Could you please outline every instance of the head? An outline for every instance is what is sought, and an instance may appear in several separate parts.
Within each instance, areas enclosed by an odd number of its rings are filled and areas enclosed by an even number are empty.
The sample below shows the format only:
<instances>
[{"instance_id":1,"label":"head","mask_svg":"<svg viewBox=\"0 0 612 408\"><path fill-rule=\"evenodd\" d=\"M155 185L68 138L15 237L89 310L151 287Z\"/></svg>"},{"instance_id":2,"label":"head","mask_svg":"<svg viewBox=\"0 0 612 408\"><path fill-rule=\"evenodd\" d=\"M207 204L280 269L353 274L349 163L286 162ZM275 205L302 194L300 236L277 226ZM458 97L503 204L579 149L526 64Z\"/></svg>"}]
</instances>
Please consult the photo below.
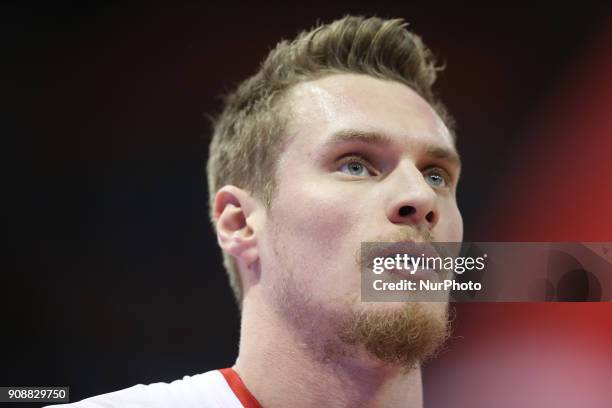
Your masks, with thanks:
<instances>
[{"instance_id":1,"label":"head","mask_svg":"<svg viewBox=\"0 0 612 408\"><path fill-rule=\"evenodd\" d=\"M397 362L407 366L421 360L438 346L447 333L446 304L366 304L360 302L358 252L362 241L461 241L463 228L455 196L460 169L449 118L431 90L437 70L431 54L417 36L407 31L402 21L348 17L300 34L294 41L278 43L255 75L241 84L227 99L225 109L216 122L208 166L211 215L238 303L244 302L251 292L275 307L287 322L305 333L318 333L319 347L327 355L345 355L363 346L369 354L384 362Z\"/></svg>"}]
</instances>

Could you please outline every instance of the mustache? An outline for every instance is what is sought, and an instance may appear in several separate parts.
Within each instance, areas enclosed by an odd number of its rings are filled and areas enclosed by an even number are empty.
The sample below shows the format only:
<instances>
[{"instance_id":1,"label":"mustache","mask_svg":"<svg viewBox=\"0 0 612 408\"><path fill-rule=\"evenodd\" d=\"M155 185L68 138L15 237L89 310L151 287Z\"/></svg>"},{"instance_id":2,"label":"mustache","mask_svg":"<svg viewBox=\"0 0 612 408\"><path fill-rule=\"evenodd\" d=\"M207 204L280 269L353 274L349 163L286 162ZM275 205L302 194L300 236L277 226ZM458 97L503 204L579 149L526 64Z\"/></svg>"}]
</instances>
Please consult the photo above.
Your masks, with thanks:
<instances>
[{"instance_id":1,"label":"mustache","mask_svg":"<svg viewBox=\"0 0 612 408\"><path fill-rule=\"evenodd\" d=\"M426 243L433 242L434 238L430 231L425 229L417 229L411 228L409 229L405 229L397 230L393 232L387 234L376 236L369 240L363 242L375 242L396 243L409 242Z\"/></svg>"},{"instance_id":2,"label":"mustache","mask_svg":"<svg viewBox=\"0 0 612 408\"><path fill-rule=\"evenodd\" d=\"M429 230L410 228L397 230L386 234L382 234L362 242L375 243L399 244L408 242L423 243L429 243L434 242L434 238ZM355 254L355 261L358 266L361 266L364 259L367 262L374 258L381 249L371 245L360 245Z\"/></svg>"}]
</instances>

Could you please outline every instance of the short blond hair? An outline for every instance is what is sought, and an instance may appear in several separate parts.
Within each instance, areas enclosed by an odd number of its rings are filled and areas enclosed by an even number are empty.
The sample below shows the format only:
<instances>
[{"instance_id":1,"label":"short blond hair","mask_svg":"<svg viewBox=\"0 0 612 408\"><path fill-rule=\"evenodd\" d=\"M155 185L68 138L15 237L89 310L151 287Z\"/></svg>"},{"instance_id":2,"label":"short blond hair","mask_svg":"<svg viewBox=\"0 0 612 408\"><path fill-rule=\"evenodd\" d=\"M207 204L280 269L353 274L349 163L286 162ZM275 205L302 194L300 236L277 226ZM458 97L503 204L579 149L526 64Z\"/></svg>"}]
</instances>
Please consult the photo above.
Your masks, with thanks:
<instances>
[{"instance_id":1,"label":"short blond hair","mask_svg":"<svg viewBox=\"0 0 612 408\"><path fill-rule=\"evenodd\" d=\"M223 111L214 122L214 132L210 147L207 168L210 214L214 227L213 206L216 192L225 185L231 184L247 190L270 208L276 187L276 165L282 150L284 131L288 119L285 104L279 103L291 87L299 83L320 78L334 73L355 73L403 83L413 89L431 105L451 129L452 121L441 103L435 98L431 88L440 69L436 64L432 54L419 37L406 29L407 24L401 19L387 20L375 17L347 16L329 24L319 25L311 30L302 32L292 41L283 40L270 52L257 73L240 84L237 89L226 97ZM231 286L240 306L242 299L242 290L239 272L234 260L228 253L223 253L225 267L228 273Z\"/></svg>"}]
</instances>

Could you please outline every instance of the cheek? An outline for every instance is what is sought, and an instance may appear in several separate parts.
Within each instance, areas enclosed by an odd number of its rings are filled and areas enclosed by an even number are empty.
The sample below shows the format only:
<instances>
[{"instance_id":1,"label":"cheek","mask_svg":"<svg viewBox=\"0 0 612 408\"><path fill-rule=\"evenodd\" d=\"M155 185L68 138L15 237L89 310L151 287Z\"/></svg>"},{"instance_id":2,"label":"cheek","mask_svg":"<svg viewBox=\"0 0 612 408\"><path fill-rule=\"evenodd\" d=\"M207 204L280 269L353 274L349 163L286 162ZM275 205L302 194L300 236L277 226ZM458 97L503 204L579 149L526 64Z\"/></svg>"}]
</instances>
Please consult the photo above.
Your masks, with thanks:
<instances>
[{"instance_id":1,"label":"cheek","mask_svg":"<svg viewBox=\"0 0 612 408\"><path fill-rule=\"evenodd\" d=\"M306 239L313 239L330 244L346 236L357 225L356 220L358 218L357 209L351 206L351 202L346 195L339 194L336 189L327 188L322 184L303 184L296 188L292 187L284 189L283 193L278 196L277 208L278 220L283 220L285 229L294 234L298 234Z\"/></svg>"},{"instance_id":2,"label":"cheek","mask_svg":"<svg viewBox=\"0 0 612 408\"><path fill-rule=\"evenodd\" d=\"M442 212L441 219L438 225L436 226L434 236L437 241L446 242L461 242L463 239L463 222L461 214L456 204L454 203L449 203L443 207L441 211Z\"/></svg>"},{"instance_id":3,"label":"cheek","mask_svg":"<svg viewBox=\"0 0 612 408\"><path fill-rule=\"evenodd\" d=\"M343 298L341 291L348 290L358 283L359 272L356 255L359 248L360 231L359 210L349 195L339 193L337 187L327 186L322 183L301 183L300 185L280 191L276 201L276 210L273 203L274 222L279 232L275 239L282 249L280 255L285 268L291 271L294 279L318 302L331 302L332 298ZM340 290L329 283L343 282L347 288Z\"/></svg>"}]
</instances>

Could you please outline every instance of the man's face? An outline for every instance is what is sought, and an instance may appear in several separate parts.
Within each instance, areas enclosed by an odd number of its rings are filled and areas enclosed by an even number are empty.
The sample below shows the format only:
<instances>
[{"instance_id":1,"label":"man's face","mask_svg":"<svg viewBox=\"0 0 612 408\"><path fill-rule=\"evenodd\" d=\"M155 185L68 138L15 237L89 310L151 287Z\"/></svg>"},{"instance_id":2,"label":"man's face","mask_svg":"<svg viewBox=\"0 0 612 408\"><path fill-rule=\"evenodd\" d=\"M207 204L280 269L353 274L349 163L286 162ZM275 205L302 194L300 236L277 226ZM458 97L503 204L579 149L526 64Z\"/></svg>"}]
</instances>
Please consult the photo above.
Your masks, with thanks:
<instances>
[{"instance_id":1,"label":"man's face","mask_svg":"<svg viewBox=\"0 0 612 408\"><path fill-rule=\"evenodd\" d=\"M362 75L338 74L294 86L286 99L291 111L285 147L278 164L277 190L258 241L262 273L260 282L267 296L303 327L311 321L320 331L335 330L321 321L342 326L356 315L378 310L405 310L405 304L368 304L360 302L360 270L358 259L361 242L410 240L461 241L463 232L462 219L456 203L456 189L460 169L453 140L448 130L436 113L418 94L403 84ZM433 305L431 315L442 320L446 308Z\"/></svg>"}]
</instances>

